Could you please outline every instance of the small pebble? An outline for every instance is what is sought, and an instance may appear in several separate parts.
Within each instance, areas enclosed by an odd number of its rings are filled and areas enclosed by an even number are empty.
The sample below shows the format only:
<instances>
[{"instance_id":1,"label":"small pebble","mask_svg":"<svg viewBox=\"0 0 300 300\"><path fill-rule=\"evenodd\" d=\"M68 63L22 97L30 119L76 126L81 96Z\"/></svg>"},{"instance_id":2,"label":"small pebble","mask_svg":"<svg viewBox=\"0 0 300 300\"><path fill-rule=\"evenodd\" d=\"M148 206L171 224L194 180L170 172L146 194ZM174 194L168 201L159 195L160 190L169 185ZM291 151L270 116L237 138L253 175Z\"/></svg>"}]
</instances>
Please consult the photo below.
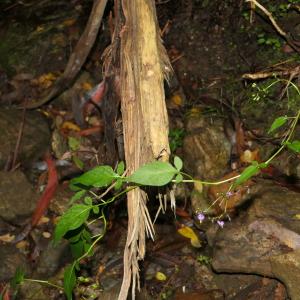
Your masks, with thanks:
<instances>
[{"instance_id":1,"label":"small pebble","mask_svg":"<svg viewBox=\"0 0 300 300\"><path fill-rule=\"evenodd\" d=\"M51 236L52 235L48 232L43 232L42 234L44 238L49 239Z\"/></svg>"}]
</instances>

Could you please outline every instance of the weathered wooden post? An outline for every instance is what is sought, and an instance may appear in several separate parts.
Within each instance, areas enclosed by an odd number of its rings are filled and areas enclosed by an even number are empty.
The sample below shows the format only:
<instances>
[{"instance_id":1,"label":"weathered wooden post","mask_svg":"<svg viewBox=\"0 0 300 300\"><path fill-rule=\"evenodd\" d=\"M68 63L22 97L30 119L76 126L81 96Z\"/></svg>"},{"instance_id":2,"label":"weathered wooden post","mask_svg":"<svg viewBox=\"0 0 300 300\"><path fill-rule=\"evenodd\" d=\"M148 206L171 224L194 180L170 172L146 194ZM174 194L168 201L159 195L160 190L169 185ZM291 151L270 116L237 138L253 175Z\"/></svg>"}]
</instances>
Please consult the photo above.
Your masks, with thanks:
<instances>
[{"instance_id":1,"label":"weathered wooden post","mask_svg":"<svg viewBox=\"0 0 300 300\"><path fill-rule=\"evenodd\" d=\"M171 67L160 37L157 20L154 0L122 0L122 10L125 21L120 34L121 40L120 55L121 71L120 75L121 89L121 104L125 151L126 165L130 173L146 163L155 159L168 160L169 154L168 131L168 121L163 84L164 78L171 69ZM147 210L147 196L140 188L128 192L128 232L124 255L124 278L119 296L119 300L127 298L129 288L132 283L132 295L134 299L136 286L139 288L139 272L138 261L144 258L145 252L145 243L146 235L153 237L154 233L153 226Z\"/></svg>"}]
</instances>

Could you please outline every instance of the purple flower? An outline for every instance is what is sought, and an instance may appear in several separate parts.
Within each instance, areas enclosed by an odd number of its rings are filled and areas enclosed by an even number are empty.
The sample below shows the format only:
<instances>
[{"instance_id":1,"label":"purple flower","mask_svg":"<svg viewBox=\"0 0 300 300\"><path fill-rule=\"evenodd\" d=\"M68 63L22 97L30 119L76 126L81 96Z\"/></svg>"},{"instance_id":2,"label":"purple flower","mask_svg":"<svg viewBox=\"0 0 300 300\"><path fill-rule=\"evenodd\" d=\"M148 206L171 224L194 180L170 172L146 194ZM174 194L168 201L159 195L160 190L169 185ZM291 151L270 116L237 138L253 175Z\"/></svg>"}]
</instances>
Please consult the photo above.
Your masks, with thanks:
<instances>
[{"instance_id":1,"label":"purple flower","mask_svg":"<svg viewBox=\"0 0 300 300\"><path fill-rule=\"evenodd\" d=\"M217 224L222 228L223 228L225 223L223 222L225 221L217 220Z\"/></svg>"},{"instance_id":2,"label":"purple flower","mask_svg":"<svg viewBox=\"0 0 300 300\"><path fill-rule=\"evenodd\" d=\"M200 222L201 224L204 219L205 219L205 215L203 213L199 213L198 215L197 213L197 218Z\"/></svg>"},{"instance_id":3,"label":"purple flower","mask_svg":"<svg viewBox=\"0 0 300 300\"><path fill-rule=\"evenodd\" d=\"M230 191L229 190L226 194L227 197L230 197L234 195L234 192Z\"/></svg>"}]
</instances>

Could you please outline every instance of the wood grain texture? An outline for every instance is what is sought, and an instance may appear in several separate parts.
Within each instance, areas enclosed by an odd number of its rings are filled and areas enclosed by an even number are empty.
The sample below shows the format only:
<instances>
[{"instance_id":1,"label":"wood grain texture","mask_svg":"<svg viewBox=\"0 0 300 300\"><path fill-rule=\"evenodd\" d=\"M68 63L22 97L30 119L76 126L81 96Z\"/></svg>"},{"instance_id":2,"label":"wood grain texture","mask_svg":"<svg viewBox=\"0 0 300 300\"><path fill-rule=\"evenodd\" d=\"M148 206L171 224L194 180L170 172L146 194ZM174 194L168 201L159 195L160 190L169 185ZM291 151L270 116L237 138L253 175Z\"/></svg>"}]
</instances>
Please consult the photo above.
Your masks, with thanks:
<instances>
[{"instance_id":1,"label":"wood grain texture","mask_svg":"<svg viewBox=\"0 0 300 300\"><path fill-rule=\"evenodd\" d=\"M160 38L157 23L154 1L150 0L122 0L122 6L125 19L125 24L121 31L121 72L120 76L121 88L121 104L126 162L130 174L142 165L157 158L167 161L169 156L168 129L168 121L163 84L164 76L167 70L171 70L168 59ZM145 252L146 233L153 237L155 232L146 207L147 197L142 190L138 188L128 193L128 233L124 256L124 277L118 300L127 300L128 291L132 282L132 298L135 299L135 288L139 286L139 272L138 261L144 258Z\"/></svg>"}]
</instances>

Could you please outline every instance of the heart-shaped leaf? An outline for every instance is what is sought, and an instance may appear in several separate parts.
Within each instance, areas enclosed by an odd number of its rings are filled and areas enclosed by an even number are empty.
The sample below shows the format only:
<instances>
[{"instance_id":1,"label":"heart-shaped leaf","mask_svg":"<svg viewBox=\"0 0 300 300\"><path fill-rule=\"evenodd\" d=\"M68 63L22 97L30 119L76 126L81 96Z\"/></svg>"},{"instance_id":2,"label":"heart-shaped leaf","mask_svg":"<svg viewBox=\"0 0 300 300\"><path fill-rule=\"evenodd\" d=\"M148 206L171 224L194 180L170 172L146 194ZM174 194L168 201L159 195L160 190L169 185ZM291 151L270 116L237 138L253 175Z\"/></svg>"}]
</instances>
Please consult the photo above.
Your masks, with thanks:
<instances>
[{"instance_id":1,"label":"heart-shaped leaf","mask_svg":"<svg viewBox=\"0 0 300 300\"><path fill-rule=\"evenodd\" d=\"M251 165L246 168L241 174L239 178L237 178L233 185L233 189L234 188L239 185L245 182L252 177L257 174L260 170L260 166L256 163L256 164Z\"/></svg>"},{"instance_id":2,"label":"heart-shaped leaf","mask_svg":"<svg viewBox=\"0 0 300 300\"><path fill-rule=\"evenodd\" d=\"M156 162L149 163L141 167L132 174L128 179L131 182L143 185L154 186L162 186L168 184L178 172L170 163L166 162L154 161Z\"/></svg>"},{"instance_id":3,"label":"heart-shaped leaf","mask_svg":"<svg viewBox=\"0 0 300 300\"><path fill-rule=\"evenodd\" d=\"M297 153L300 153L300 142L299 140L295 140L291 142L289 142L287 143L287 147L291 150Z\"/></svg>"},{"instance_id":4,"label":"heart-shaped leaf","mask_svg":"<svg viewBox=\"0 0 300 300\"><path fill-rule=\"evenodd\" d=\"M87 191L85 190L81 190L77 192L76 192L72 197L70 200L69 204L71 204L80 199L85 195Z\"/></svg>"},{"instance_id":5,"label":"heart-shaped leaf","mask_svg":"<svg viewBox=\"0 0 300 300\"><path fill-rule=\"evenodd\" d=\"M109 166L99 166L95 168L72 180L71 179L71 184L72 186L81 185L88 186L101 187L105 187L111 184L114 179L118 177L119 177L119 175L113 171L113 169Z\"/></svg>"},{"instance_id":6,"label":"heart-shaped leaf","mask_svg":"<svg viewBox=\"0 0 300 300\"><path fill-rule=\"evenodd\" d=\"M72 300L72 292L76 284L76 277L75 273L74 262L73 264L67 267L66 268L64 274L64 291L66 295L68 300Z\"/></svg>"},{"instance_id":7,"label":"heart-shaped leaf","mask_svg":"<svg viewBox=\"0 0 300 300\"><path fill-rule=\"evenodd\" d=\"M81 226L87 219L92 208L92 206L88 205L80 204L76 204L67 211L60 219L55 229L54 236L54 243L57 244L58 242L68 231L73 230Z\"/></svg>"},{"instance_id":8,"label":"heart-shaped leaf","mask_svg":"<svg viewBox=\"0 0 300 300\"><path fill-rule=\"evenodd\" d=\"M183 163L180 157L176 156L174 158L174 164L177 170L180 171L182 168L183 167Z\"/></svg>"},{"instance_id":9,"label":"heart-shaped leaf","mask_svg":"<svg viewBox=\"0 0 300 300\"><path fill-rule=\"evenodd\" d=\"M125 165L123 161L122 161L118 163L117 170L117 174L121 176L124 172L125 170Z\"/></svg>"},{"instance_id":10,"label":"heart-shaped leaf","mask_svg":"<svg viewBox=\"0 0 300 300\"><path fill-rule=\"evenodd\" d=\"M273 122L268 132L269 134L271 133L282 126L286 123L288 119L287 116L283 116L276 118Z\"/></svg>"}]
</instances>

